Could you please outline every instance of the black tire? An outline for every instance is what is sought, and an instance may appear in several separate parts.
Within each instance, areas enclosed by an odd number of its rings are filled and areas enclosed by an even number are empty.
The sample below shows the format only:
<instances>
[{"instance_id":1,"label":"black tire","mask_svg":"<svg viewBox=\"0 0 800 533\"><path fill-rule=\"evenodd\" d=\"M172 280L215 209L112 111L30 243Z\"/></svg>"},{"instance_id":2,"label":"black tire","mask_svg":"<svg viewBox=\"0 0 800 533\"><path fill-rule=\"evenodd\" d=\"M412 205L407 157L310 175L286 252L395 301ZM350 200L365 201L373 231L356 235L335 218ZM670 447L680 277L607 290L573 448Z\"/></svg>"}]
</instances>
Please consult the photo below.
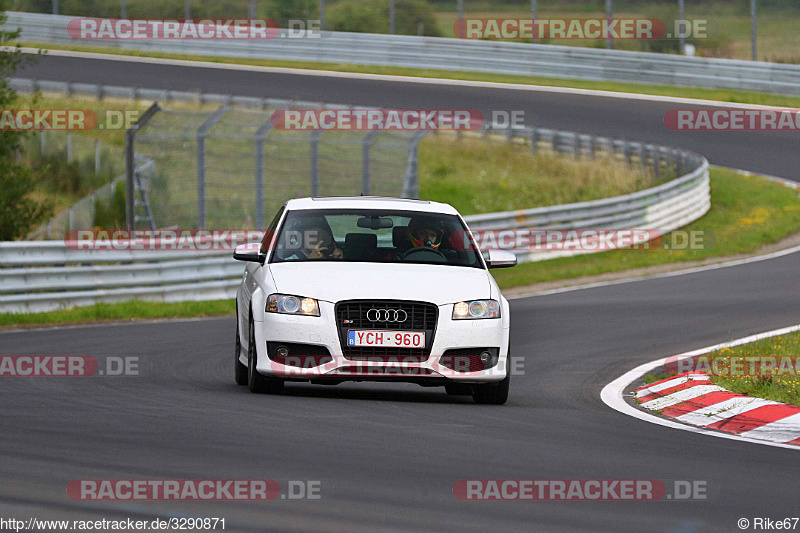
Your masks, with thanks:
<instances>
[{"instance_id":1,"label":"black tire","mask_svg":"<svg viewBox=\"0 0 800 533\"><path fill-rule=\"evenodd\" d=\"M251 312L249 320L248 345L248 354L247 381L248 389L253 393L267 393L276 394L281 392L284 384L282 380L270 380L261 375L256 369L257 361L257 352L255 348L255 328Z\"/></svg>"},{"instance_id":2,"label":"black tire","mask_svg":"<svg viewBox=\"0 0 800 533\"><path fill-rule=\"evenodd\" d=\"M458 383L446 383L445 386L445 390L448 395L461 396L468 396L472 394L472 386L468 384Z\"/></svg>"},{"instance_id":3,"label":"black tire","mask_svg":"<svg viewBox=\"0 0 800 533\"><path fill-rule=\"evenodd\" d=\"M510 342L508 352L506 363L507 376L497 384L474 385L472 394L474 402L478 404L497 405L501 405L505 404L508 398L511 372L511 363Z\"/></svg>"},{"instance_id":4,"label":"black tire","mask_svg":"<svg viewBox=\"0 0 800 533\"><path fill-rule=\"evenodd\" d=\"M240 338L238 310L237 311L237 317L235 347L235 381L237 385L248 385L248 367L240 362L239 358L241 351L241 343Z\"/></svg>"}]
</instances>

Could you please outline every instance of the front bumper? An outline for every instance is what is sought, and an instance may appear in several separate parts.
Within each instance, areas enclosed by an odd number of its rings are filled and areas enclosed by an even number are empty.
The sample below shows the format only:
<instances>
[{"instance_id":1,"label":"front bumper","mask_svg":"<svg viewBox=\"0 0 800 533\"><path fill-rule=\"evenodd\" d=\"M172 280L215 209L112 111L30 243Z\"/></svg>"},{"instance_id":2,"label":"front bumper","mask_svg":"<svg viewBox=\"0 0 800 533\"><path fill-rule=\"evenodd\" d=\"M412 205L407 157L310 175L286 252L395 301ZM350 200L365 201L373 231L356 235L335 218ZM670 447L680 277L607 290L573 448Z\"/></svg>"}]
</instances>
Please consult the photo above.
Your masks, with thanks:
<instances>
[{"instance_id":1,"label":"front bumper","mask_svg":"<svg viewBox=\"0 0 800 533\"><path fill-rule=\"evenodd\" d=\"M508 369L508 352L509 334L508 321L499 319L469 320L451 320L453 304L439 306L436 331L430 353L428 357L406 356L399 352L396 356L366 357L364 361L343 356L335 315L334 303L320 301L320 317L314 317L264 313L264 321L255 323L255 336L257 355L257 371L264 376L303 381L406 381L435 384L443 384L447 382L486 383L498 382L506 377ZM322 346L329 352L331 360L317 366L310 366L304 359L298 364L297 358L289 364L271 360L267 353L267 341ZM452 364L452 356L444 355L449 349L493 347L500 349L497 364L485 370L474 370L474 365Z\"/></svg>"}]
</instances>

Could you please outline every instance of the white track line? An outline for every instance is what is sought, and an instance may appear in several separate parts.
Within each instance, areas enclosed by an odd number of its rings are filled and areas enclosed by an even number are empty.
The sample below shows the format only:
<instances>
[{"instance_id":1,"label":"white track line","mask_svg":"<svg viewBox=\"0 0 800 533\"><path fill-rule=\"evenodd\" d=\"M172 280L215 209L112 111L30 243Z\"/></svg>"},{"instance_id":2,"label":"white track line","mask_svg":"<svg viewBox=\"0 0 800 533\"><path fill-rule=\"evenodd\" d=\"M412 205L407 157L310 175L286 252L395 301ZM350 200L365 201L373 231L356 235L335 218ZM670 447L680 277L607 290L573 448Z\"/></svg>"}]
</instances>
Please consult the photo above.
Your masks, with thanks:
<instances>
[{"instance_id":1,"label":"white track line","mask_svg":"<svg viewBox=\"0 0 800 533\"><path fill-rule=\"evenodd\" d=\"M393 75L385 75L334 71L248 65L162 58L73 51L44 48L48 56L67 57L153 64L242 71L288 74L307 76L326 77L432 85L439 85L538 92L592 96L622 99L676 103L689 105L748 109L767 109L780 110L788 107L782 107L726 102L698 99L598 90L522 84L421 77ZM25 53L38 53L38 48L24 47L20 49Z\"/></svg>"},{"instance_id":2,"label":"white track line","mask_svg":"<svg viewBox=\"0 0 800 533\"><path fill-rule=\"evenodd\" d=\"M699 427L686 425L670 419L662 418L638 409L629 404L623 397L624 390L634 382L653 370L662 365L668 360L673 361L673 356L645 363L627 372L604 387L601 392L601 399L606 405L619 412L654 424L715 437L795 450L800 449L797 445L767 441L745 436L714 431ZM731 341L684 353L676 356L680 358L688 358L718 350L724 348L737 346L772 337L800 331L800 325L795 325L741 338Z\"/></svg>"}]
</instances>

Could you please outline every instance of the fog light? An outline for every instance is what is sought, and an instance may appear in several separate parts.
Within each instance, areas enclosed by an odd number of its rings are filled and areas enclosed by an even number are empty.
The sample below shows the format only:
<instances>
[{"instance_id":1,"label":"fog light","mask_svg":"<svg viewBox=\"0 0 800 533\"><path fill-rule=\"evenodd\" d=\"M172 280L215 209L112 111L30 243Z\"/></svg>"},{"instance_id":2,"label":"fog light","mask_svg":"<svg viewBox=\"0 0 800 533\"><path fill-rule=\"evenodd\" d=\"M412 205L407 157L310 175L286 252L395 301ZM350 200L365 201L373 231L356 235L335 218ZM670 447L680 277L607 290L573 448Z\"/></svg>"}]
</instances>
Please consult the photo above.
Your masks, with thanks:
<instances>
[{"instance_id":1,"label":"fog light","mask_svg":"<svg viewBox=\"0 0 800 533\"><path fill-rule=\"evenodd\" d=\"M488 351L483 351L480 355L480 359L482 363L486 364L487 363L491 360L492 356L492 354Z\"/></svg>"},{"instance_id":2,"label":"fog light","mask_svg":"<svg viewBox=\"0 0 800 533\"><path fill-rule=\"evenodd\" d=\"M289 355L289 351L287 347L283 346L279 346L276 350L276 354L281 357L285 357Z\"/></svg>"}]
</instances>

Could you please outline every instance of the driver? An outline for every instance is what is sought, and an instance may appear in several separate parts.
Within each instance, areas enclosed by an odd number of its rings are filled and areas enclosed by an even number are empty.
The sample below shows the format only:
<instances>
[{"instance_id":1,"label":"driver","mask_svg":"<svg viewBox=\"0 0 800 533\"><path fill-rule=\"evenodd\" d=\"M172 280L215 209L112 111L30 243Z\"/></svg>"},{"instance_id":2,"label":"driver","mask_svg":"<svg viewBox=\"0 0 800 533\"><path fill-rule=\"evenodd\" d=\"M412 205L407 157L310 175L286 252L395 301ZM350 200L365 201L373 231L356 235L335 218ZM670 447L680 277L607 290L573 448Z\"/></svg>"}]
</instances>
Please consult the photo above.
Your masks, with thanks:
<instances>
[{"instance_id":1,"label":"driver","mask_svg":"<svg viewBox=\"0 0 800 533\"><path fill-rule=\"evenodd\" d=\"M293 241L298 240L298 249L285 259L293 260L342 259L343 255L341 248L337 245L330 228L324 219L311 218L313 219L301 219L295 224L296 230L301 235L289 237Z\"/></svg>"},{"instance_id":2,"label":"driver","mask_svg":"<svg viewBox=\"0 0 800 533\"><path fill-rule=\"evenodd\" d=\"M407 232L407 236L413 248L420 247L429 247L438 250L442 242L444 233L442 221L432 217L417 216L411 219L408 226Z\"/></svg>"}]
</instances>

